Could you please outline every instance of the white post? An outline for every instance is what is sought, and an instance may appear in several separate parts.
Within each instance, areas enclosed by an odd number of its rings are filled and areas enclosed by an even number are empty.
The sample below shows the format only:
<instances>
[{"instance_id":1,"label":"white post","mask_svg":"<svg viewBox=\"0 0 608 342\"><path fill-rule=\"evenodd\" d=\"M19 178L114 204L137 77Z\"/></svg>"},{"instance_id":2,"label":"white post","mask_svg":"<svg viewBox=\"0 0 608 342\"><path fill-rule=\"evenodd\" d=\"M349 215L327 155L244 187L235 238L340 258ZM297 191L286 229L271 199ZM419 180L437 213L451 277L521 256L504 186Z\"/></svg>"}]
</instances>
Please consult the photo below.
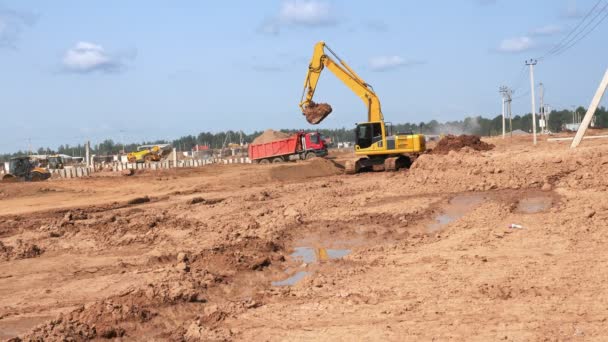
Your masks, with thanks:
<instances>
[{"instance_id":1,"label":"white post","mask_svg":"<svg viewBox=\"0 0 608 342\"><path fill-rule=\"evenodd\" d=\"M608 68L601 82L581 123L572 143L570 148L574 148L578 146L583 138L584 135L601 101L608 87Z\"/></svg>"},{"instance_id":2,"label":"white post","mask_svg":"<svg viewBox=\"0 0 608 342\"><path fill-rule=\"evenodd\" d=\"M176 148L173 148L173 163L174 167L177 167L177 152Z\"/></svg>"},{"instance_id":3,"label":"white post","mask_svg":"<svg viewBox=\"0 0 608 342\"><path fill-rule=\"evenodd\" d=\"M534 74L534 67L537 63L537 61L535 60L531 60L528 62L527 60L526 64L530 67L530 74L531 94L531 98L532 116L533 138L533 144L535 145L537 144L536 127L536 122L535 101L535 97Z\"/></svg>"},{"instance_id":4,"label":"white post","mask_svg":"<svg viewBox=\"0 0 608 342\"><path fill-rule=\"evenodd\" d=\"M503 95L502 102L502 138L505 139L505 99Z\"/></svg>"},{"instance_id":5,"label":"white post","mask_svg":"<svg viewBox=\"0 0 608 342\"><path fill-rule=\"evenodd\" d=\"M91 166L90 149L90 143L91 142L87 141L85 143L85 155L86 165L87 167Z\"/></svg>"}]
</instances>

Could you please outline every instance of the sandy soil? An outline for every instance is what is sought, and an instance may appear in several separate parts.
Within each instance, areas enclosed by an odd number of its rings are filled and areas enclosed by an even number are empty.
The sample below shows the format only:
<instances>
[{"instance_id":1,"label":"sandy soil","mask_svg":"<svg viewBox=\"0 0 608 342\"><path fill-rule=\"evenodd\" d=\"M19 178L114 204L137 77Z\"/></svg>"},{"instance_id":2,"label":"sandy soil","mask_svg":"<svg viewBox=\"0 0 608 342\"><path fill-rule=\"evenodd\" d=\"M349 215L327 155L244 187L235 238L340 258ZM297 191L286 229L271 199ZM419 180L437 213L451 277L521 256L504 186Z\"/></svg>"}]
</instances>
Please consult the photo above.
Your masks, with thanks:
<instances>
[{"instance_id":1,"label":"sandy soil","mask_svg":"<svg viewBox=\"0 0 608 342\"><path fill-rule=\"evenodd\" d=\"M567 142L544 142L533 148L529 137L485 140L496 146L492 151L463 150L442 155L422 155L409 170L392 173L367 173L350 176L339 174L344 161L354 157L348 153L332 154L329 159L277 165L231 165L141 173L127 178L104 172L88 179L0 185L0 340L84 340L97 339L198 341L203 340L322 340L591 341L608 340L607 244L608 240L608 146L604 140L587 140L578 150L570 150Z\"/></svg>"}]
</instances>

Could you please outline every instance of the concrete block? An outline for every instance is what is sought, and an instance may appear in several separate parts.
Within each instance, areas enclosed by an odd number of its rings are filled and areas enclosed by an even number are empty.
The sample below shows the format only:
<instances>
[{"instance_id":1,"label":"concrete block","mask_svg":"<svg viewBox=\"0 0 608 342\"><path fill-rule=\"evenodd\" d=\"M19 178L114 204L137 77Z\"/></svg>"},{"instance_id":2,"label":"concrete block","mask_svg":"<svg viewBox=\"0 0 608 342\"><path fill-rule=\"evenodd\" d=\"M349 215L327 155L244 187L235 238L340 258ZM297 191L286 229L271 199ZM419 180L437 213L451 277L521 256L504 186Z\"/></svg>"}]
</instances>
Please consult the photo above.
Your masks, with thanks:
<instances>
[{"instance_id":1,"label":"concrete block","mask_svg":"<svg viewBox=\"0 0 608 342\"><path fill-rule=\"evenodd\" d=\"M77 177L79 178L83 176L83 172L81 167L77 167L75 170L76 174L76 178Z\"/></svg>"}]
</instances>

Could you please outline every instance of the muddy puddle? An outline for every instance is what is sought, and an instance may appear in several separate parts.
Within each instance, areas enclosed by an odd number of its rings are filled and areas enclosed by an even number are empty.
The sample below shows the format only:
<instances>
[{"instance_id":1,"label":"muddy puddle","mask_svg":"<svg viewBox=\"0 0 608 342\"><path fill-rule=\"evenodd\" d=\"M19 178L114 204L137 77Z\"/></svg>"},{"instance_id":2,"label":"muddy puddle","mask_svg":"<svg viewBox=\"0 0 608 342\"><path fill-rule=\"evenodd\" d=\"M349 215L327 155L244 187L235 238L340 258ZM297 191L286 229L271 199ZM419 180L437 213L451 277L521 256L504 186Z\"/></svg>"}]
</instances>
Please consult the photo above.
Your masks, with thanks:
<instances>
[{"instance_id":1,"label":"muddy puddle","mask_svg":"<svg viewBox=\"0 0 608 342\"><path fill-rule=\"evenodd\" d=\"M464 194L455 196L449 201L447 205L442 208L440 213L434 217L434 222L427 226L428 233L433 233L437 232L450 223L462 217L473 210L483 202L484 202L485 198L483 194L471 193L473 194Z\"/></svg>"},{"instance_id":2,"label":"muddy puddle","mask_svg":"<svg viewBox=\"0 0 608 342\"><path fill-rule=\"evenodd\" d=\"M529 214L538 213L543 212L551 208L553 203L553 199L548 196L539 196L537 197L531 197L522 199L518 202L517 207L517 212Z\"/></svg>"},{"instance_id":3,"label":"muddy puddle","mask_svg":"<svg viewBox=\"0 0 608 342\"><path fill-rule=\"evenodd\" d=\"M337 259L344 257L351 253L351 249L333 249L309 247L296 247L293 252L289 257L289 261L299 265L300 268L309 269L309 265L313 266L320 263ZM290 286L294 285L303 279L308 275L314 272L310 270L302 271L298 271L294 273L294 269L288 269L284 272L290 276L283 280L271 282L273 286Z\"/></svg>"}]
</instances>

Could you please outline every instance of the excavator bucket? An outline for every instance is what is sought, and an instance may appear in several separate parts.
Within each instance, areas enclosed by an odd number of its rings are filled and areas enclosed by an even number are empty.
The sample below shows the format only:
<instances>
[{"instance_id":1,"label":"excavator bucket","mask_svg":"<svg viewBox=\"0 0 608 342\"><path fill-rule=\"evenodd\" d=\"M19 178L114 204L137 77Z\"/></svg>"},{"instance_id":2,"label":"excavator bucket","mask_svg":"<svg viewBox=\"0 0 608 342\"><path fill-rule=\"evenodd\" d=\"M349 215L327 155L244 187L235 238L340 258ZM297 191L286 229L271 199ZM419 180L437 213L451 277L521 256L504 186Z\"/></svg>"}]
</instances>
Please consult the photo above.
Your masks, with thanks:
<instances>
[{"instance_id":1,"label":"excavator bucket","mask_svg":"<svg viewBox=\"0 0 608 342\"><path fill-rule=\"evenodd\" d=\"M304 110L303 114L306 118L308 122L314 125L318 124L322 121L332 112L332 108L329 104L325 103L321 103L317 104L317 103L311 101Z\"/></svg>"}]
</instances>

